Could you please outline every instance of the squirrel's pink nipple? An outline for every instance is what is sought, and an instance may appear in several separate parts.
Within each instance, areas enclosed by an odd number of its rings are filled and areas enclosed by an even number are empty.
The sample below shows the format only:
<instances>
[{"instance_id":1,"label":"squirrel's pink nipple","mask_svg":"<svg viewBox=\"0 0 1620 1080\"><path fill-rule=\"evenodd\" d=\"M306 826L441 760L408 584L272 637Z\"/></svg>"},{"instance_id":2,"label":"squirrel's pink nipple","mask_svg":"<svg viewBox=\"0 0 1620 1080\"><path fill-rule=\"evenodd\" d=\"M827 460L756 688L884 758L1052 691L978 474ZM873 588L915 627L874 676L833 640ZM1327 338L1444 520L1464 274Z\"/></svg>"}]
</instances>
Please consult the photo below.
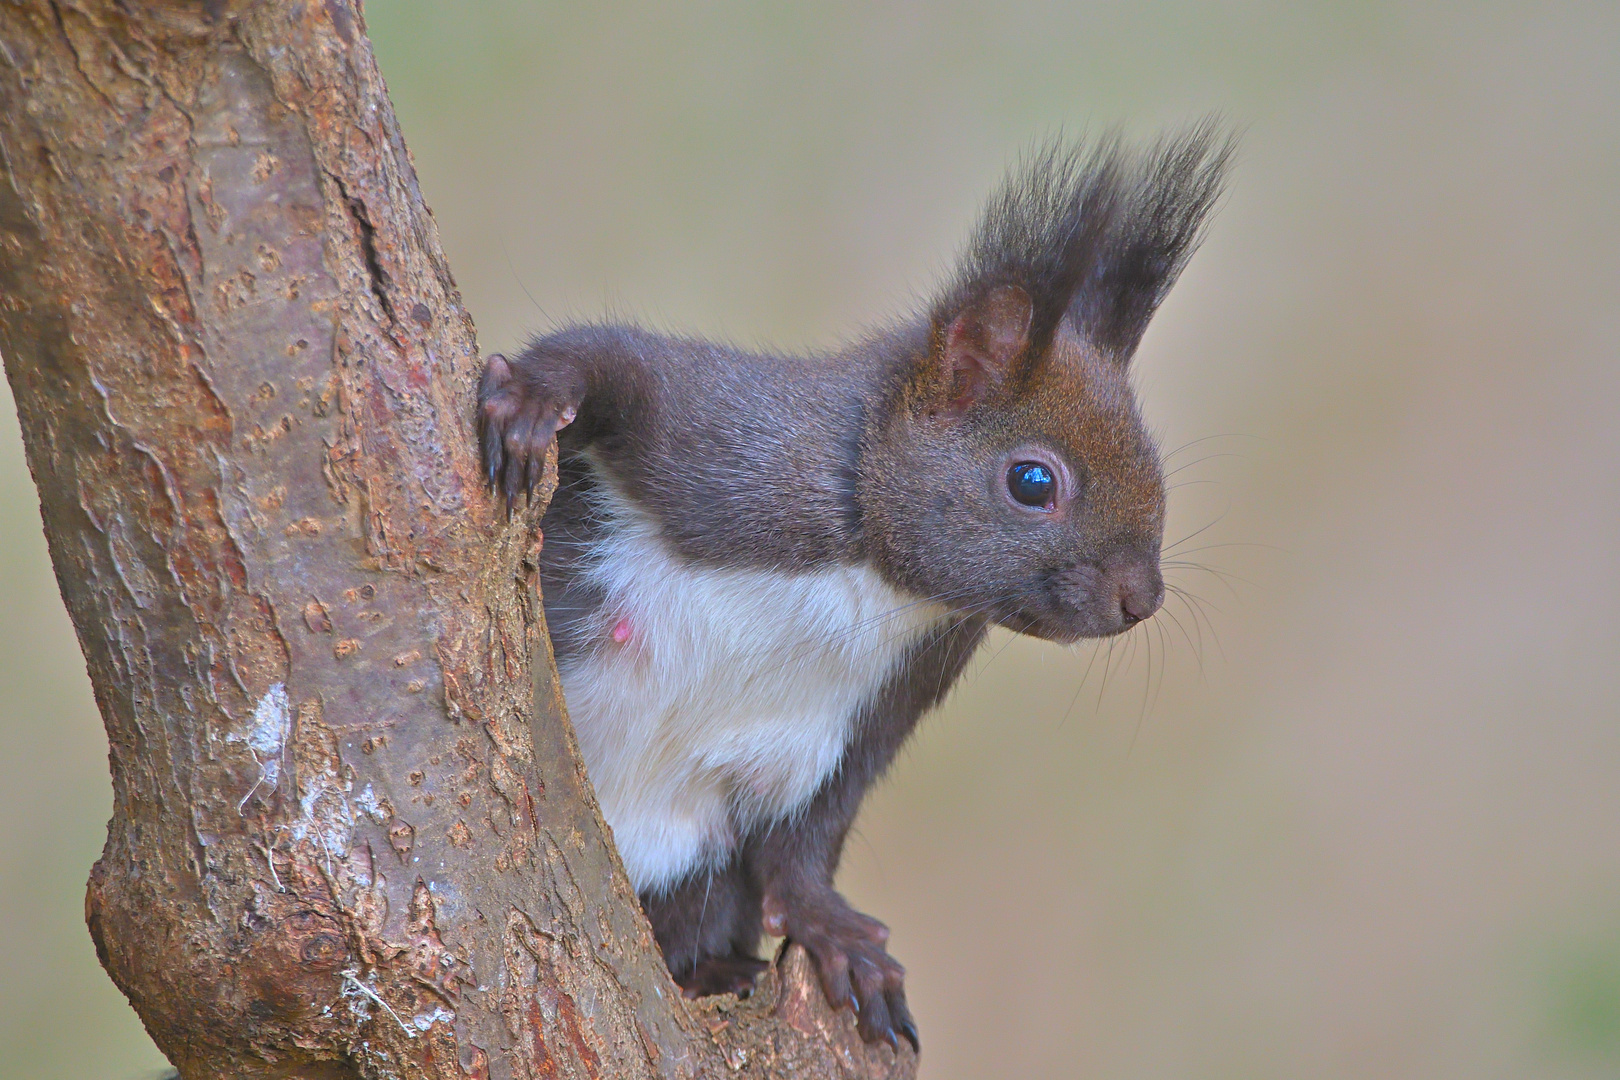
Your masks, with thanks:
<instances>
[{"instance_id":1,"label":"squirrel's pink nipple","mask_svg":"<svg viewBox=\"0 0 1620 1080\"><path fill-rule=\"evenodd\" d=\"M628 640L631 635L632 630L629 618L621 618L614 626L611 632L612 639L615 643L622 644Z\"/></svg>"}]
</instances>

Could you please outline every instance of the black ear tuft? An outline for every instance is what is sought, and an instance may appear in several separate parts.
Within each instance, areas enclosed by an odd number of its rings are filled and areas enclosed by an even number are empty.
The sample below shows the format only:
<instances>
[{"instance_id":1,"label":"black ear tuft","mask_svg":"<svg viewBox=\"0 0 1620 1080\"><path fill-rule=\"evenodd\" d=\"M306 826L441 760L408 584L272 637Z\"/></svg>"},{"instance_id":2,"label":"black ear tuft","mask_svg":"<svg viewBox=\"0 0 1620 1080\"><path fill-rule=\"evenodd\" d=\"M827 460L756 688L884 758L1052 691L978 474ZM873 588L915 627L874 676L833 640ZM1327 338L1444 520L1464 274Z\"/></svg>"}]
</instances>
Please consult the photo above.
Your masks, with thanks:
<instances>
[{"instance_id":1,"label":"black ear tuft","mask_svg":"<svg viewBox=\"0 0 1620 1080\"><path fill-rule=\"evenodd\" d=\"M1016 285L1030 294L1029 356L1042 354L1066 314L1084 338L1122 364L1130 359L1152 315L1196 247L1209 212L1218 197L1235 146L1214 120L1207 120L1179 136L1162 140L1144 152L1131 152L1114 133L1089 146L1054 141L1034 151L1012 171L989 202L950 287L934 308L935 326L942 326L1001 286Z\"/></svg>"},{"instance_id":2,"label":"black ear tuft","mask_svg":"<svg viewBox=\"0 0 1620 1080\"><path fill-rule=\"evenodd\" d=\"M1200 242L1209 213L1222 192L1225 174L1235 151L1235 142L1211 118L1180 135L1160 140L1144 156L1121 167L1122 190L1114 204L1114 219L1093 266L1070 303L1070 311L1080 334L1123 364L1131 358L1155 312Z\"/></svg>"}]
</instances>

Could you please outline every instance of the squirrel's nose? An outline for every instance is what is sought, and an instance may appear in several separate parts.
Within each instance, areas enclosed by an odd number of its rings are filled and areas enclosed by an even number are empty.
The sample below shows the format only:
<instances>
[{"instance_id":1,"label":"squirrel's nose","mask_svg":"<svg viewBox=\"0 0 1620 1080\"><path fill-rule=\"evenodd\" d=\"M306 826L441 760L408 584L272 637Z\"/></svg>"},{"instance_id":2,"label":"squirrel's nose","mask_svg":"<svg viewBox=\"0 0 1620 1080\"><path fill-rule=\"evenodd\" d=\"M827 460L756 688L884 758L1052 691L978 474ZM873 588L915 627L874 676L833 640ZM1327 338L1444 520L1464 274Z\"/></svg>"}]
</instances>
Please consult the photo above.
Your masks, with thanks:
<instances>
[{"instance_id":1,"label":"squirrel's nose","mask_svg":"<svg viewBox=\"0 0 1620 1080\"><path fill-rule=\"evenodd\" d=\"M1121 621L1124 626L1129 627L1152 616L1161 606L1164 593L1163 579L1156 559L1137 561L1119 569L1117 578L1116 593Z\"/></svg>"}]
</instances>

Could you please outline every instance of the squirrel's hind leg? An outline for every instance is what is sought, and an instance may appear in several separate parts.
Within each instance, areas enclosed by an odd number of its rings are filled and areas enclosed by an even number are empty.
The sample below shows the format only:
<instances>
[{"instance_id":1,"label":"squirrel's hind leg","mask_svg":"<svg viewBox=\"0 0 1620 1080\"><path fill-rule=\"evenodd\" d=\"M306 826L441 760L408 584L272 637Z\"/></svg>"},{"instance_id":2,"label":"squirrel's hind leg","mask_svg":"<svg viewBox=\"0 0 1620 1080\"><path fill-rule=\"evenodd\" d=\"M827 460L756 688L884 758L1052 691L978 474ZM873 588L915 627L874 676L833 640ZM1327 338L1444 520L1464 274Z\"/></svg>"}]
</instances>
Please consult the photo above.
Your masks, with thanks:
<instances>
[{"instance_id":1,"label":"squirrel's hind leg","mask_svg":"<svg viewBox=\"0 0 1620 1080\"><path fill-rule=\"evenodd\" d=\"M755 956L761 933L761 898L740 858L735 856L727 865L715 871L700 871L664 893L642 895L642 902L673 978L689 998L731 993L745 998L752 991L756 977L769 965Z\"/></svg>"}]
</instances>

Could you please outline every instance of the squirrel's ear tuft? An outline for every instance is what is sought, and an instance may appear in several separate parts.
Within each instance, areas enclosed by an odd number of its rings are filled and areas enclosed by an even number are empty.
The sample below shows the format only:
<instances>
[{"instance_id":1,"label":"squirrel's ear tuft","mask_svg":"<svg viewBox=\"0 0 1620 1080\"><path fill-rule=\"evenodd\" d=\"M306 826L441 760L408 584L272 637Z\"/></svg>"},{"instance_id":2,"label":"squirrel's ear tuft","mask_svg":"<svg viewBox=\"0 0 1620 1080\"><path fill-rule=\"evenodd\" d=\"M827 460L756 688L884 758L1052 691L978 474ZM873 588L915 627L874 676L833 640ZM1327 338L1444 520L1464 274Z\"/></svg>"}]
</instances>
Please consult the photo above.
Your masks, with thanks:
<instances>
[{"instance_id":1,"label":"squirrel's ear tuft","mask_svg":"<svg viewBox=\"0 0 1620 1080\"><path fill-rule=\"evenodd\" d=\"M1030 327L1033 308L1031 298L1022 287L1002 284L962 308L944 329L941 347L947 388L943 408L946 413L959 415L999 388L1030 344Z\"/></svg>"},{"instance_id":2,"label":"squirrel's ear tuft","mask_svg":"<svg viewBox=\"0 0 1620 1080\"><path fill-rule=\"evenodd\" d=\"M1081 335L1121 364L1129 362L1152 317L1199 244L1210 212L1220 196L1236 143L1211 119L1182 134L1156 143L1149 151L1120 170L1121 190L1113 202L1114 219L1070 303L1070 314Z\"/></svg>"},{"instance_id":3,"label":"squirrel's ear tuft","mask_svg":"<svg viewBox=\"0 0 1620 1080\"><path fill-rule=\"evenodd\" d=\"M1043 354L1065 316L1094 347L1123 365L1130 359L1152 315L1196 247L1209 213L1219 196L1235 144L1212 119L1179 136L1163 140L1144 151L1131 151L1115 133L1089 146L1053 141L1029 154L991 197L951 286L935 307L935 328L954 324L976 301L1013 282L1027 297L1031 315L1025 334L1031 356Z\"/></svg>"}]
</instances>

